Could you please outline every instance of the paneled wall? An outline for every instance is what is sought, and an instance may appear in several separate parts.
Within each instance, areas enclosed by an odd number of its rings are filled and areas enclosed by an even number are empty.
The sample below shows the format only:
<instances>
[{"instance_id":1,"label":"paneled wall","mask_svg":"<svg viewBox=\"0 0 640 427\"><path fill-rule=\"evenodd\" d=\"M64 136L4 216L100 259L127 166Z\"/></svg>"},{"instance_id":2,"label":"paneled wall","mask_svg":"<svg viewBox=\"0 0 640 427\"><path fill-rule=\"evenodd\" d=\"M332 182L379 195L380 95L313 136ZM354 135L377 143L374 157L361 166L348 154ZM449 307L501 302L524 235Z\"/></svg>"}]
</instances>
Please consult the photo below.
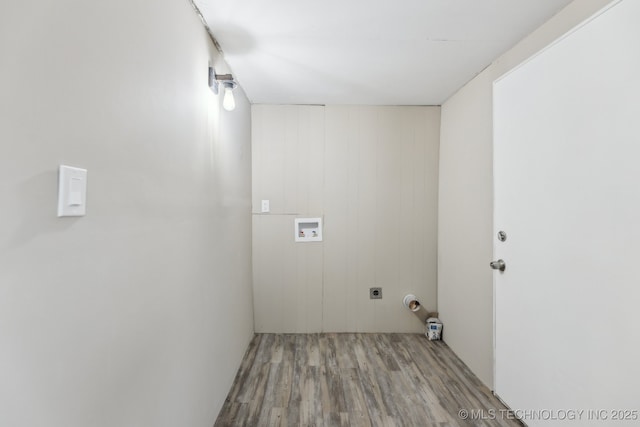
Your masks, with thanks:
<instances>
[{"instance_id":1,"label":"paneled wall","mask_svg":"<svg viewBox=\"0 0 640 427\"><path fill-rule=\"evenodd\" d=\"M436 254L438 159L440 107L290 106L253 105L252 109L253 183L253 259L255 328L257 332L317 332L321 331L400 332L422 332L423 326L416 316L402 306L402 297L407 293L418 294L427 309L436 310ZM294 221L296 217L321 216L324 221L324 241L315 243L294 243ZM369 287L383 287L382 300L369 300ZM270 213L261 213L261 200L270 200Z\"/></svg>"}]
</instances>

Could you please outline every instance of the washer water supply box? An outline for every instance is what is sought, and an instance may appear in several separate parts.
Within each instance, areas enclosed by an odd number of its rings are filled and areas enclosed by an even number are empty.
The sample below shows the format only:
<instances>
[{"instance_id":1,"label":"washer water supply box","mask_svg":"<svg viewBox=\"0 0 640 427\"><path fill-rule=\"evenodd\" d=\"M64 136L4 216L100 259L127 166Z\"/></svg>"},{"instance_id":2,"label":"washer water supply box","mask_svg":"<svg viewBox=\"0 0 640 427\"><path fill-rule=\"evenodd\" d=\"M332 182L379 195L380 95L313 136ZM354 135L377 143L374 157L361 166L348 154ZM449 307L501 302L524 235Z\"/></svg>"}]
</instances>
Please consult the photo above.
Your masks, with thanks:
<instances>
[{"instance_id":1,"label":"washer water supply box","mask_svg":"<svg viewBox=\"0 0 640 427\"><path fill-rule=\"evenodd\" d=\"M314 218L294 218L295 230L295 242L299 243L314 242L319 242L323 240L322 235L322 217L318 217Z\"/></svg>"},{"instance_id":2,"label":"washer water supply box","mask_svg":"<svg viewBox=\"0 0 640 427\"><path fill-rule=\"evenodd\" d=\"M441 338L442 329L443 325L439 319L434 317L429 317L426 322L426 331L425 336L430 340L440 340Z\"/></svg>"}]
</instances>

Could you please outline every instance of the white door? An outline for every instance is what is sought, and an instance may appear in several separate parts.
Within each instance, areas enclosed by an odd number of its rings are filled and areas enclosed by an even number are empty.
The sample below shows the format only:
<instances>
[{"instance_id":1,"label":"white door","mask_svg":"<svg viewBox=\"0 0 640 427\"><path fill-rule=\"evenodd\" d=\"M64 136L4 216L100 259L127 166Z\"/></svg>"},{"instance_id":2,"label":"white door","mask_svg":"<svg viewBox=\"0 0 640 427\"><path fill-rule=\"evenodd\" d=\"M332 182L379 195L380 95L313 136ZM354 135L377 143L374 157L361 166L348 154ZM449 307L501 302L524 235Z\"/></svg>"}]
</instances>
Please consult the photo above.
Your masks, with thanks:
<instances>
[{"instance_id":1,"label":"white door","mask_svg":"<svg viewBox=\"0 0 640 427\"><path fill-rule=\"evenodd\" d=\"M494 88L494 125L495 233L506 232L506 242L495 238L494 257L505 261L505 272L495 271L495 392L513 409L535 411L519 413L529 426L562 424L563 410L575 410L581 425L613 425L617 416L624 416L629 425L639 425L640 395L640 239L640 0L626 0L615 4L495 83ZM607 423L595 418L608 415ZM613 410L629 411L615 415Z\"/></svg>"}]
</instances>

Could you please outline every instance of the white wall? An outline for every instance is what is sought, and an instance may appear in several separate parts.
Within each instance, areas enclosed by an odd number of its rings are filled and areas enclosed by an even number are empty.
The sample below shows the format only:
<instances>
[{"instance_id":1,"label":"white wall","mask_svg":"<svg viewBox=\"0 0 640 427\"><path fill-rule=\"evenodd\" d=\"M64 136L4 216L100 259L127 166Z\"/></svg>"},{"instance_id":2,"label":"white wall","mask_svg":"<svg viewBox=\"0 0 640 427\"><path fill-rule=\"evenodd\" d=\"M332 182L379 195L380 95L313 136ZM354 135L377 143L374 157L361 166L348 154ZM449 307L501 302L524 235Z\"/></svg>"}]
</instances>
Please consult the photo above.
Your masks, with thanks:
<instances>
[{"instance_id":1,"label":"white wall","mask_svg":"<svg viewBox=\"0 0 640 427\"><path fill-rule=\"evenodd\" d=\"M207 67L218 55L187 0L116 0L97 2L35 0L30 2L3 2L0 13L0 265L0 425L21 427L56 426L212 426L253 332L251 307L250 110L246 97L237 91L238 109L232 113L223 112L207 84ZM57 170L59 163L88 168L88 206L85 218L56 218Z\"/></svg>"},{"instance_id":2,"label":"white wall","mask_svg":"<svg viewBox=\"0 0 640 427\"><path fill-rule=\"evenodd\" d=\"M253 105L253 192L255 329L262 332L346 332L424 332L424 326L418 318L402 306L402 297L410 292L419 296L427 309L436 310L436 255L438 151L440 111L437 107L279 106ZM322 216L324 220L324 241L320 243L294 243L294 220L295 216ZM369 287L383 287L383 300L369 300ZM261 199L270 199L271 211L268 215L260 213Z\"/></svg>"},{"instance_id":3,"label":"white wall","mask_svg":"<svg viewBox=\"0 0 640 427\"><path fill-rule=\"evenodd\" d=\"M493 237L492 122L492 84L494 80L574 27L610 2L610 0L577 0L569 5L541 27L502 56L443 104L442 111L440 160L438 230L438 310L445 325L444 338L447 343L484 383L493 388L493 274L488 265L492 257Z\"/></svg>"}]
</instances>

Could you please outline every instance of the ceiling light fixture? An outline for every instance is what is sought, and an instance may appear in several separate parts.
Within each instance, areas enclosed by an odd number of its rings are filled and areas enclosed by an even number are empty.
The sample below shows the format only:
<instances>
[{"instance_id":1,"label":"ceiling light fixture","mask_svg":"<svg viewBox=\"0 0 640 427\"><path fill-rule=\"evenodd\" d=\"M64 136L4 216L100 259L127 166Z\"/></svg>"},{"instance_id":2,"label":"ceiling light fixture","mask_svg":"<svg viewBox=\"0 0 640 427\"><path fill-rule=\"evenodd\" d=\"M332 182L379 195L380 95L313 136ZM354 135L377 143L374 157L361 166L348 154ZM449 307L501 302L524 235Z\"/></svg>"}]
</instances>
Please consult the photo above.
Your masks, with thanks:
<instances>
[{"instance_id":1,"label":"ceiling light fixture","mask_svg":"<svg viewBox=\"0 0 640 427\"><path fill-rule=\"evenodd\" d=\"M216 73L213 67L209 67L209 86L216 95L220 92L220 88L224 89L223 108L228 111L233 111L235 108L235 99L232 91L238 86L231 74L224 74L220 75Z\"/></svg>"}]
</instances>

